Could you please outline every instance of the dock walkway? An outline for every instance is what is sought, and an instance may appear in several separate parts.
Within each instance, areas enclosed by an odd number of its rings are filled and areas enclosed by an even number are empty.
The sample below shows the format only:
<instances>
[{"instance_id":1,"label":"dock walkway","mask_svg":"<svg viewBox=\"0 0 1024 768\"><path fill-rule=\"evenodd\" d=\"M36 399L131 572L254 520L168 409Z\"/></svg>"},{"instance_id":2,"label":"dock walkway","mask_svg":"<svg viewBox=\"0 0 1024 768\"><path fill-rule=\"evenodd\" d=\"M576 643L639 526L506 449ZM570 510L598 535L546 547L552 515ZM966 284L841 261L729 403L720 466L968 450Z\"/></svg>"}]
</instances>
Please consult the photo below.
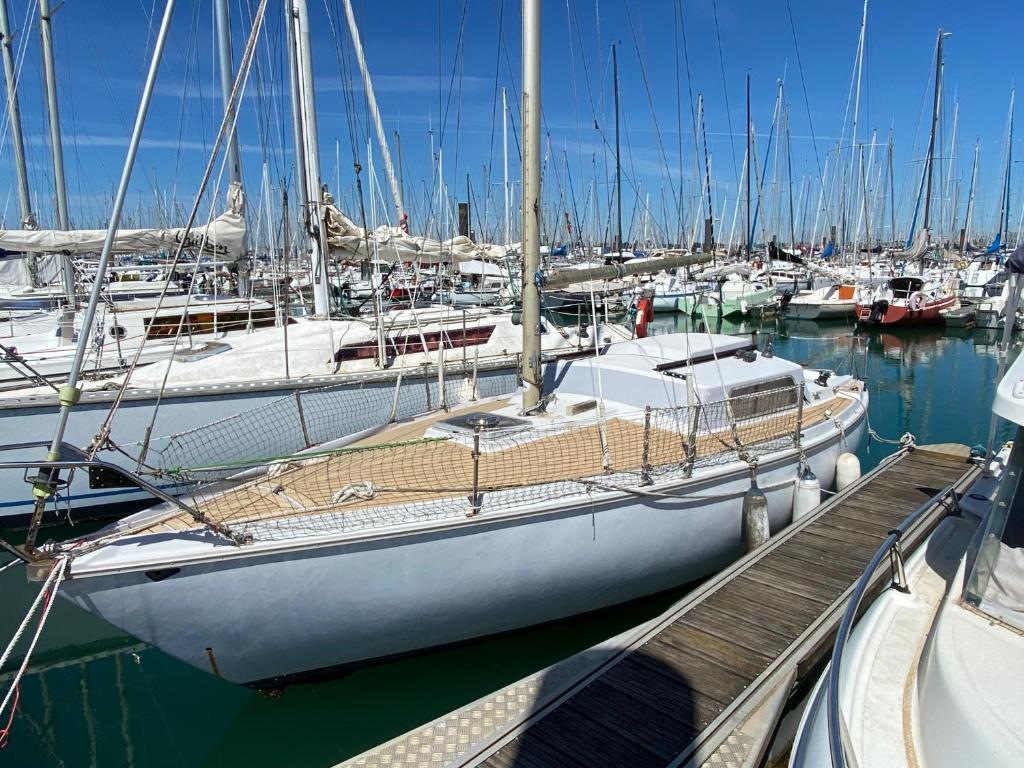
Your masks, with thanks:
<instances>
[{"instance_id":1,"label":"dock walkway","mask_svg":"<svg viewBox=\"0 0 1024 768\"><path fill-rule=\"evenodd\" d=\"M889 531L925 503L930 507L903 536L903 550L908 556L956 505L956 499L980 474L962 446L933 446L901 451L807 516L694 591L658 618L352 759L344 766L489 766L493 768L607 767L758 765L790 696L814 680L829 651L849 593ZM890 584L887 566L875 575L875 592ZM937 496L952 485L952 493Z\"/></svg>"}]
</instances>

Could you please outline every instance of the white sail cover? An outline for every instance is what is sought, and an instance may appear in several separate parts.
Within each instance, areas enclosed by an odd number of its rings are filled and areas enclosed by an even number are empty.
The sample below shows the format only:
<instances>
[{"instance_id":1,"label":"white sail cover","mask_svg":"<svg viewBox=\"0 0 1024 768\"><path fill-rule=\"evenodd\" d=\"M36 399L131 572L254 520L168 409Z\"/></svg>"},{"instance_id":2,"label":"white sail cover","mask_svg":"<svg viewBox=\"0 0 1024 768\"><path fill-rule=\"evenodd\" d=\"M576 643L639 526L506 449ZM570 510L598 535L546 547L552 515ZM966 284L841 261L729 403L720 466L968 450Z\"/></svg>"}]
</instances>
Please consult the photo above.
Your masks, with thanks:
<instances>
[{"instance_id":1,"label":"white sail cover","mask_svg":"<svg viewBox=\"0 0 1024 768\"><path fill-rule=\"evenodd\" d=\"M928 248L929 230L923 227L917 234L909 248L900 251L893 254L895 257L912 260L920 258L924 254Z\"/></svg>"},{"instance_id":2,"label":"white sail cover","mask_svg":"<svg viewBox=\"0 0 1024 768\"><path fill-rule=\"evenodd\" d=\"M113 251L117 253L153 253L162 250L172 254L183 240L187 250L203 249L203 253L230 260L236 260L243 255L246 227L244 213L245 199L241 184L231 183L228 192L228 209L207 226L193 228L188 232L183 228L159 229L120 229L115 235ZM106 236L106 230L0 230L0 250L15 254L65 254L74 255L100 253Z\"/></svg>"},{"instance_id":3,"label":"white sail cover","mask_svg":"<svg viewBox=\"0 0 1024 768\"><path fill-rule=\"evenodd\" d=\"M440 241L411 235L398 227L381 226L369 233L369 240L364 229L359 227L328 200L325 210L324 219L328 243L333 257L342 260L360 261L371 258L379 258L389 262L425 261L430 262L452 261L458 263L472 260L502 262L511 255L519 252L519 244L507 246L475 243L467 237L461 236L445 241Z\"/></svg>"}]
</instances>

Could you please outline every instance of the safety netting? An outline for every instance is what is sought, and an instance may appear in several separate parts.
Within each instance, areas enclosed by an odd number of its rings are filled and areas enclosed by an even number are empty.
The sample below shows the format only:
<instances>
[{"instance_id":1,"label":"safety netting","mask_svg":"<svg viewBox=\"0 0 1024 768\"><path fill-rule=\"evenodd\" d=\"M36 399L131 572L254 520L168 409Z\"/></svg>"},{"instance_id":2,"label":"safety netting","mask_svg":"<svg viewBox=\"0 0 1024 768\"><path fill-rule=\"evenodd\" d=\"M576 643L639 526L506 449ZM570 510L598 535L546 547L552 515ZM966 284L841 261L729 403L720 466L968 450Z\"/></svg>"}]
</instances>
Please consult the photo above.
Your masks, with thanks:
<instances>
[{"instance_id":1,"label":"safety netting","mask_svg":"<svg viewBox=\"0 0 1024 768\"><path fill-rule=\"evenodd\" d=\"M710 466L742 461L755 466L759 457L789 449L800 450L801 430L833 417L851 401L839 397L804 408L802 387L795 386L678 408L652 408L604 413L596 408L582 416L515 420L512 425L489 428L467 426L467 418L508 415L509 401L500 399L435 414L388 430L349 446L273 462L269 469L225 492L194 494L190 500L195 516L183 513L162 522L163 529L187 530L206 520L231 531L238 539L269 540L299 538L455 517L480 515L558 502L565 505L603 491L631 491L687 478Z\"/></svg>"},{"instance_id":2,"label":"safety netting","mask_svg":"<svg viewBox=\"0 0 1024 768\"><path fill-rule=\"evenodd\" d=\"M477 399L511 393L518 385L518 375L511 370L449 375L441 383L435 371L427 369L422 372L393 376L364 377L358 382L295 390L282 397L211 423L167 436L151 439L145 449L145 464L149 473L184 484L202 484L225 479L352 436L441 408L457 407ZM143 452L140 444L122 446L136 456Z\"/></svg>"}]
</instances>

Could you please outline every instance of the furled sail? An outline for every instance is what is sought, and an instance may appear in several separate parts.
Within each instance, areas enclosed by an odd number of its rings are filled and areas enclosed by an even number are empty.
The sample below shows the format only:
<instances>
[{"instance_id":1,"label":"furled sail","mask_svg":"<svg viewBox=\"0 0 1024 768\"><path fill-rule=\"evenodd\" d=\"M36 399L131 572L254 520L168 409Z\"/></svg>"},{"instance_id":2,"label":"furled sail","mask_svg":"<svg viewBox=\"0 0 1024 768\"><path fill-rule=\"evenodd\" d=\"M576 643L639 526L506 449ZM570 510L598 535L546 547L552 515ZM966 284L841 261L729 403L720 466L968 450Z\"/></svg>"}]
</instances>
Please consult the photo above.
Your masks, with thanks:
<instances>
[{"instance_id":1,"label":"furled sail","mask_svg":"<svg viewBox=\"0 0 1024 768\"><path fill-rule=\"evenodd\" d=\"M833 255L834 249L834 242L830 240L825 248L820 255L821 258L829 258Z\"/></svg>"},{"instance_id":2,"label":"furled sail","mask_svg":"<svg viewBox=\"0 0 1024 768\"><path fill-rule=\"evenodd\" d=\"M928 244L929 232L927 228L922 228L917 234L913 241L908 248L893 254L896 258L911 259L916 259L921 257L928 249Z\"/></svg>"},{"instance_id":3,"label":"furled sail","mask_svg":"<svg viewBox=\"0 0 1024 768\"><path fill-rule=\"evenodd\" d=\"M410 235L399 227L380 226L368 234L348 218L327 197L324 220L328 243L333 257L344 260L359 261L376 257L391 262L425 261L432 262L460 262L472 260L503 262L512 254L519 251L518 244L509 246L475 243L467 237L461 236L444 241Z\"/></svg>"},{"instance_id":4,"label":"furled sail","mask_svg":"<svg viewBox=\"0 0 1024 768\"><path fill-rule=\"evenodd\" d=\"M246 229L244 214L245 200L241 184L232 183L228 191L228 209L206 226L194 227L188 232L183 228L117 230L112 250L117 253L154 253L160 251L173 252L182 241L188 250L202 250L204 254L235 261L242 255ZM0 230L0 252L11 254L62 254L75 255L99 253L102 249L107 230Z\"/></svg>"}]
</instances>

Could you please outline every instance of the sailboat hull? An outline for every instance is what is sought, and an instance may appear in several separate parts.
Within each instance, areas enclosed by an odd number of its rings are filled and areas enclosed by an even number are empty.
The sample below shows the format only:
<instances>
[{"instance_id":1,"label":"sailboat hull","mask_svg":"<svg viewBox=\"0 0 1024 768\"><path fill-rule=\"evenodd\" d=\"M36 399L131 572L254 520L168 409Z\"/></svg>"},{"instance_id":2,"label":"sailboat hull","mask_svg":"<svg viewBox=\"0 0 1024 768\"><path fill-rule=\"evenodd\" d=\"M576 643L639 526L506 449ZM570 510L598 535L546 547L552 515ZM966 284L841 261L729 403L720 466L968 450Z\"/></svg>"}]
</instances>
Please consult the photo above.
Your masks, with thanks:
<instances>
[{"instance_id":1,"label":"sailboat hull","mask_svg":"<svg viewBox=\"0 0 1024 768\"><path fill-rule=\"evenodd\" d=\"M949 296L939 299L923 302L919 309L911 309L906 301L888 302L884 307L878 306L879 302L869 303L862 303L857 305L857 318L860 322L875 325L909 325L936 324L944 322L940 313L944 310L958 308L959 300L954 296Z\"/></svg>"},{"instance_id":2,"label":"sailboat hull","mask_svg":"<svg viewBox=\"0 0 1024 768\"><path fill-rule=\"evenodd\" d=\"M271 685L318 670L329 670L495 634L606 607L690 582L723 567L742 552L741 504L750 479L747 465L735 462L667 489L672 495L595 494L589 502L522 509L501 516L442 521L416 530L362 532L314 545L277 542L273 551L227 547L218 557L192 562L185 560L103 569L101 560L73 569L60 593L75 604L185 662L240 684ZM839 451L855 449L863 435L865 409L849 408L844 440L830 421L809 430L805 447L810 467L826 487L832 483ZM773 531L790 522L798 459L791 449L768 457L759 467L759 484L767 495ZM112 547L133 547L129 538Z\"/></svg>"},{"instance_id":3,"label":"sailboat hull","mask_svg":"<svg viewBox=\"0 0 1024 768\"><path fill-rule=\"evenodd\" d=\"M857 305L854 300L848 301L824 301L816 303L790 303L787 309L787 316L794 319L807 319L812 320L849 318L854 314Z\"/></svg>"}]
</instances>

